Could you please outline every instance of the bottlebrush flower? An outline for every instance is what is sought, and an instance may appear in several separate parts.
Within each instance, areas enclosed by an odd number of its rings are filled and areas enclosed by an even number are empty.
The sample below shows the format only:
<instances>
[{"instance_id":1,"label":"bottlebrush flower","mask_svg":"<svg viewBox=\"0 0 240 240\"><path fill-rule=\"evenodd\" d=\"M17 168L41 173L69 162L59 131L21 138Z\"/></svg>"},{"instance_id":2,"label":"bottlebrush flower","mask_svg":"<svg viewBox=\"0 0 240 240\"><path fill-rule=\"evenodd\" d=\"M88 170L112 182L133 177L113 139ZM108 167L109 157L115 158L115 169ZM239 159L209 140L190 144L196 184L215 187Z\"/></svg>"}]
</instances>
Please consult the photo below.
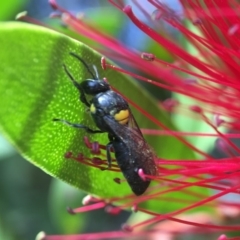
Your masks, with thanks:
<instances>
[{"instance_id":1,"label":"bottlebrush flower","mask_svg":"<svg viewBox=\"0 0 240 240\"><path fill-rule=\"evenodd\" d=\"M134 24L153 41L169 51L175 60L170 63L159 59L155 53L140 53L135 50L131 50L112 37L105 34L93 26L74 16L51 0L51 5L57 10L61 12L61 18L64 24L78 33L93 40L98 43L98 50L111 58L140 71L142 75L136 74L123 68L119 68L110 64L104 63L104 67L120 71L142 81L147 82L158 88L163 88L177 94L161 103L161 107L172 114L184 115L193 118L211 128L212 132L177 132L170 129L139 106L128 99L132 105L163 130L162 131L145 129L143 133L155 135L162 134L173 136L177 138L198 155L198 160L180 159L170 160L158 158L159 176L152 176L156 184L151 187L144 196L136 197L132 195L124 198L100 199L88 196L83 202L84 206L78 209L70 210L70 212L75 213L103 208L109 213L117 215L121 210L131 208L135 212L140 212L148 214L148 219L132 224L124 224L121 231L63 236L51 236L41 233L39 239L55 240L64 239L109 239L125 237L141 237L151 239L171 239L180 234L199 234L203 232L211 239L240 239L235 237L230 238L231 232L240 231L240 225L229 224L225 223L225 215L239 217L240 213L240 205L234 198L239 196L240 184L239 180L240 160L239 155L240 149L231 139L239 138L240 122L239 85L240 53L239 49L240 37L240 20L239 13L240 4L234 0L219 1L215 0L180 0L184 11L180 16L168 6L157 0L147 0L148 4L153 6L157 9L150 15L142 5L142 1L132 1L147 18L151 22L151 26L144 23L135 15L130 5L124 5L123 1L108 0L112 6L118 9ZM216 147L225 154L225 158L219 160L212 156L184 137L189 135L198 138L217 137ZM178 203L182 206L170 212L160 212L143 206L150 201L161 204L163 200L172 204ZM163 20L179 31L186 40L186 47L181 46L172 36L166 32L160 34ZM206 215L189 213L190 209L196 211L203 208L208 208ZM74 159L87 163L91 160L98 160L98 158L90 159L81 156ZM175 96L185 96L189 101L183 102ZM105 146L99 145L96 152L105 150ZM92 150L92 144L86 140L86 145ZM95 161L92 165L98 166L103 162ZM223 196L232 196L227 201ZM187 51L189 46L195 51ZM68 157L75 158L69 153ZM177 193L174 197L170 193ZM195 190L201 188L202 192ZM174 147L168 151L174 151Z\"/></svg>"}]
</instances>

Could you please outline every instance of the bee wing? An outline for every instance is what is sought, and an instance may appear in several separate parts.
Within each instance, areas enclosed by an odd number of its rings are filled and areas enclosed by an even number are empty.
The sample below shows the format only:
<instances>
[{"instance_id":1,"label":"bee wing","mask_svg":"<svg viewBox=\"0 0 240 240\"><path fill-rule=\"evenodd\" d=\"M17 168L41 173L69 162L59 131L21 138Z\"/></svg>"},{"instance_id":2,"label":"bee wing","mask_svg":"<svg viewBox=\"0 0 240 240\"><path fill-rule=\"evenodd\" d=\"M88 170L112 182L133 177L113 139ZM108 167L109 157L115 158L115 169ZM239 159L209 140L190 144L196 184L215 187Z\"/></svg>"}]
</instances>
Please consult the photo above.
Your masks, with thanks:
<instances>
[{"instance_id":1,"label":"bee wing","mask_svg":"<svg viewBox=\"0 0 240 240\"><path fill-rule=\"evenodd\" d=\"M135 131L139 133L143 139L143 135L134 117L130 109L129 110L130 114L129 116L129 120L127 126L129 126L129 128L135 129Z\"/></svg>"},{"instance_id":2,"label":"bee wing","mask_svg":"<svg viewBox=\"0 0 240 240\"><path fill-rule=\"evenodd\" d=\"M131 123L136 124L132 127L127 124L123 125L117 122L112 116L108 115L109 116L104 116L105 123L107 124L112 131L113 134L117 137L124 143L126 150L128 154L129 160L132 159L135 161L134 166L137 168L142 168L144 172L144 173L155 176L157 173L157 167L154 160L155 155L154 153L145 140L140 130L134 119L134 117Z\"/></svg>"},{"instance_id":3,"label":"bee wing","mask_svg":"<svg viewBox=\"0 0 240 240\"><path fill-rule=\"evenodd\" d=\"M140 129L135 120L131 112L130 113L129 120L128 124L121 124L114 119L113 117L109 116L104 116L104 120L105 122L112 131L113 132L115 136L117 136L127 145L131 145L131 142L134 141L141 142L145 142L145 139L144 139Z\"/></svg>"}]
</instances>

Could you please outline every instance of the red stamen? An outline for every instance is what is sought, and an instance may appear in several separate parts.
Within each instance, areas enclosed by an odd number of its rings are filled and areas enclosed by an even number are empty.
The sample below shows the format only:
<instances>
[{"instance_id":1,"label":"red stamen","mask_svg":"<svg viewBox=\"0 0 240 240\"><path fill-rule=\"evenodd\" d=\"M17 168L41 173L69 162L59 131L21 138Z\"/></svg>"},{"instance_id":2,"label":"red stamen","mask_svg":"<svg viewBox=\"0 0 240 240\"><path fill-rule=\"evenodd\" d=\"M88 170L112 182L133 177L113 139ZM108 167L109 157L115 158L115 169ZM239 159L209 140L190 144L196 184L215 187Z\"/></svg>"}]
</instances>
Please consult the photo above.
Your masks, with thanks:
<instances>
[{"instance_id":1,"label":"red stamen","mask_svg":"<svg viewBox=\"0 0 240 240\"><path fill-rule=\"evenodd\" d=\"M122 230L126 232L131 232L134 230L131 228L132 227L127 224L123 224L122 226Z\"/></svg>"},{"instance_id":2,"label":"red stamen","mask_svg":"<svg viewBox=\"0 0 240 240\"><path fill-rule=\"evenodd\" d=\"M138 210L138 205L136 204L135 203L132 207L132 211L135 212L139 211Z\"/></svg>"},{"instance_id":3,"label":"red stamen","mask_svg":"<svg viewBox=\"0 0 240 240\"><path fill-rule=\"evenodd\" d=\"M113 179L116 183L121 184L121 179L119 178L115 178Z\"/></svg>"},{"instance_id":4,"label":"red stamen","mask_svg":"<svg viewBox=\"0 0 240 240\"><path fill-rule=\"evenodd\" d=\"M105 207L105 211L110 214L114 215L118 215L122 210L120 208L109 205Z\"/></svg>"},{"instance_id":5,"label":"red stamen","mask_svg":"<svg viewBox=\"0 0 240 240\"><path fill-rule=\"evenodd\" d=\"M144 181L146 181L146 177L144 173L143 169L140 168L138 171L138 174L140 178Z\"/></svg>"},{"instance_id":6,"label":"red stamen","mask_svg":"<svg viewBox=\"0 0 240 240\"><path fill-rule=\"evenodd\" d=\"M146 53L144 52L142 53L141 54L141 58L147 61L154 61L155 59L155 55L150 53Z\"/></svg>"}]
</instances>

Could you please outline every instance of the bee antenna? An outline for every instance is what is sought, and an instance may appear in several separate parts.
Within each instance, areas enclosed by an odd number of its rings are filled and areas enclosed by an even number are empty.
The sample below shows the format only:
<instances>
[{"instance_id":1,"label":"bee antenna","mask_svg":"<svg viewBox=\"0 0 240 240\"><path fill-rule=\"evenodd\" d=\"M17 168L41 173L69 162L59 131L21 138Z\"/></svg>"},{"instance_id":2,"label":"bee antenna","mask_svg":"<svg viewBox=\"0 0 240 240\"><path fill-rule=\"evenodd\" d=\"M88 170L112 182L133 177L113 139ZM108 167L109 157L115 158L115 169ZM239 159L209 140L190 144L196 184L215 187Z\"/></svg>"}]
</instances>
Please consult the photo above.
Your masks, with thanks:
<instances>
[{"instance_id":1,"label":"bee antenna","mask_svg":"<svg viewBox=\"0 0 240 240\"><path fill-rule=\"evenodd\" d=\"M64 63L63 66L63 67L70 80L73 82L74 86L78 88L79 89L80 88L80 84L76 81L68 69Z\"/></svg>"},{"instance_id":2,"label":"bee antenna","mask_svg":"<svg viewBox=\"0 0 240 240\"><path fill-rule=\"evenodd\" d=\"M79 60L85 67L91 75L92 76L94 80L98 80L99 79L99 75L97 69L95 65L93 65L93 70L94 68L95 76L87 64L81 57L76 54L72 52L70 52L70 56L71 55Z\"/></svg>"}]
</instances>

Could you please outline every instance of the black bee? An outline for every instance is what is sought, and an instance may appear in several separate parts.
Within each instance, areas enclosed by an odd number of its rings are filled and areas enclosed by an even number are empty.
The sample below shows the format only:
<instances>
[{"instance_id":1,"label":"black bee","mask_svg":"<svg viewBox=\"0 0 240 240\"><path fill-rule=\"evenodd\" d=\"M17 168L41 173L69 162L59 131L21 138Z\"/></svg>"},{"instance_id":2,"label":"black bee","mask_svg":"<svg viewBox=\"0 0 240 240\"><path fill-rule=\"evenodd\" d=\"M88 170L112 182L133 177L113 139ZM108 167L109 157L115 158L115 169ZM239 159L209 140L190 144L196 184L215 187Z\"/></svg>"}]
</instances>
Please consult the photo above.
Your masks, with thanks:
<instances>
[{"instance_id":1,"label":"black bee","mask_svg":"<svg viewBox=\"0 0 240 240\"><path fill-rule=\"evenodd\" d=\"M99 130L94 130L82 124L71 123L65 120L57 119L52 119L55 121L59 121L76 128L85 129L86 132L94 134L108 132L109 142L106 147L108 166L111 167L111 149L113 149L115 154L116 160L131 189L136 195L140 195L144 193L150 184L150 179L143 180L139 175L139 170L142 169L145 174L154 176L157 175L157 167L154 161L154 155L144 138L133 116L128 104L121 95L111 89L109 84L106 81L99 79L98 73L96 67L94 66L95 75L90 69L83 59L74 53L69 53L74 57L78 59L86 68L92 77L94 79L88 79L78 83L70 73L65 64L63 66L65 71L69 78L80 93L80 101L86 105L89 109L95 123ZM85 95L91 95L92 99L88 101Z\"/></svg>"}]
</instances>

